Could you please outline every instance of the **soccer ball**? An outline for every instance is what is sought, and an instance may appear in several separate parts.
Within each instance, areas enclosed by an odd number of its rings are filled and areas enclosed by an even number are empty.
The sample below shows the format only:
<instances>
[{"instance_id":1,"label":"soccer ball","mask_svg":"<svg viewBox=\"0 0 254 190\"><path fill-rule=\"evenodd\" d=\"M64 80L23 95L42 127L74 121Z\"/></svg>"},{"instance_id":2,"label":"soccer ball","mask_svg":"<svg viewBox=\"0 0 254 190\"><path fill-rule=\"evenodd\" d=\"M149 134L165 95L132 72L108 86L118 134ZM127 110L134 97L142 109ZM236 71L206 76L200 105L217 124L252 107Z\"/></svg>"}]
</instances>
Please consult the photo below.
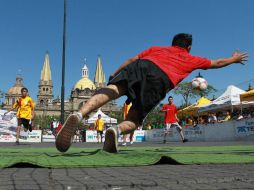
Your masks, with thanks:
<instances>
[{"instance_id":1,"label":"soccer ball","mask_svg":"<svg viewBox=\"0 0 254 190\"><path fill-rule=\"evenodd\" d=\"M207 82L204 78L198 77L196 78L195 78L191 81L191 85L193 89L200 90L206 90L208 86L208 83Z\"/></svg>"}]
</instances>

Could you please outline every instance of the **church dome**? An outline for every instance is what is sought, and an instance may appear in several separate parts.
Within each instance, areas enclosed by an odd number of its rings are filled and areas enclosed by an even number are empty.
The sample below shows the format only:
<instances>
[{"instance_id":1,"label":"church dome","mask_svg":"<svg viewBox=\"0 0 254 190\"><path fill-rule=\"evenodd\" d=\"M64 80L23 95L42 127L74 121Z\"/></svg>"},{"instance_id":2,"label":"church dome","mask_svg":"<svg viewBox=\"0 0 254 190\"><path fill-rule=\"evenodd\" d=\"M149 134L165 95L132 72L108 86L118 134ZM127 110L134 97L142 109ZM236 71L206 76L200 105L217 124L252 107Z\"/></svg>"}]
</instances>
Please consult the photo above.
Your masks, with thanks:
<instances>
[{"instance_id":1,"label":"church dome","mask_svg":"<svg viewBox=\"0 0 254 190\"><path fill-rule=\"evenodd\" d=\"M83 78L79 80L76 84L74 88L75 89L84 90L85 88L89 88L90 90L94 90L96 89L95 84L89 79L87 78Z\"/></svg>"},{"instance_id":2,"label":"church dome","mask_svg":"<svg viewBox=\"0 0 254 190\"><path fill-rule=\"evenodd\" d=\"M15 85L8 90L8 94L11 95L21 95L21 90L24 86L23 87L22 80L23 80L21 76L19 75L16 76L16 81Z\"/></svg>"},{"instance_id":3,"label":"church dome","mask_svg":"<svg viewBox=\"0 0 254 190\"><path fill-rule=\"evenodd\" d=\"M23 87L18 86L14 86L12 87L8 90L8 94L11 95L21 95L21 90Z\"/></svg>"},{"instance_id":4,"label":"church dome","mask_svg":"<svg viewBox=\"0 0 254 190\"><path fill-rule=\"evenodd\" d=\"M95 84L89 79L89 71L87 65L86 67L86 63L82 69L81 68L82 72L82 77L76 84L74 88L75 89L83 90L87 88L91 90L95 90L96 88Z\"/></svg>"}]
</instances>

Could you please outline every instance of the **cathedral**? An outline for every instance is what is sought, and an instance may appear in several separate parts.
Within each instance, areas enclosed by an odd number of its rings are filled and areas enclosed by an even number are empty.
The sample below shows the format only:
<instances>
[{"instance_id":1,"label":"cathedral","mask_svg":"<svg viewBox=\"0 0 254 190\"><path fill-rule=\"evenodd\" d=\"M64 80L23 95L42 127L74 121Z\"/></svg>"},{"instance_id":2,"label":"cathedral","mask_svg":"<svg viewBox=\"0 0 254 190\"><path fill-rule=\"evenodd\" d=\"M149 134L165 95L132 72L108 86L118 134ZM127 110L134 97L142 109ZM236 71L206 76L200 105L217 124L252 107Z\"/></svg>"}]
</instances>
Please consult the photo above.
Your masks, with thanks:
<instances>
[{"instance_id":1,"label":"cathedral","mask_svg":"<svg viewBox=\"0 0 254 190\"><path fill-rule=\"evenodd\" d=\"M70 97L64 102L64 107L66 114L72 113L79 110L80 107L99 89L106 86L105 75L102 68L101 56L98 56L97 61L94 79L92 82L89 77L89 70L86 62L81 70L81 80L77 81L70 93ZM51 116L56 115L60 115L61 103L60 97L54 98L53 93L53 82L51 77L51 73L49 53L47 52L45 56L38 87L37 99L35 111L37 115L49 115ZM5 97L5 104L4 108L8 109L11 107L18 97L20 97L21 93L20 91L23 86L22 80L23 80L21 76L17 74L15 86L11 87ZM108 113L112 111L116 111L118 109L115 101L112 101L101 107L102 112Z\"/></svg>"}]
</instances>

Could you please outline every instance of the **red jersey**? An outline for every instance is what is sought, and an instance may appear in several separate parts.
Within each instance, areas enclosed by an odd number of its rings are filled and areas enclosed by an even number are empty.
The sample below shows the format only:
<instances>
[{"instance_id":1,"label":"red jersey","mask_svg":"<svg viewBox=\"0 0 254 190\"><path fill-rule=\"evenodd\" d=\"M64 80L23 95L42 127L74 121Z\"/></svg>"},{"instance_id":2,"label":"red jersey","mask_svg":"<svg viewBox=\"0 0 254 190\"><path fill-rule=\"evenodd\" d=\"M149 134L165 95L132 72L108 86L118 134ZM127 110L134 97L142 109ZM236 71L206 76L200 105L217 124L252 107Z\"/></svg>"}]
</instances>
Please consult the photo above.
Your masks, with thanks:
<instances>
[{"instance_id":1,"label":"red jersey","mask_svg":"<svg viewBox=\"0 0 254 190\"><path fill-rule=\"evenodd\" d=\"M200 69L206 69L210 67L211 65L211 60L204 58L196 56L192 56L186 49L176 46L161 47L155 46L146 50L139 54L138 55L139 59L145 59L151 61L159 67L168 77L174 85L175 86L179 83L190 74L193 70Z\"/></svg>"},{"instance_id":2,"label":"red jersey","mask_svg":"<svg viewBox=\"0 0 254 190\"><path fill-rule=\"evenodd\" d=\"M162 111L166 112L165 113L165 115L164 122L167 123L173 123L177 122L177 120L175 114L177 114L177 109L175 105L173 104L167 104L163 105Z\"/></svg>"}]
</instances>

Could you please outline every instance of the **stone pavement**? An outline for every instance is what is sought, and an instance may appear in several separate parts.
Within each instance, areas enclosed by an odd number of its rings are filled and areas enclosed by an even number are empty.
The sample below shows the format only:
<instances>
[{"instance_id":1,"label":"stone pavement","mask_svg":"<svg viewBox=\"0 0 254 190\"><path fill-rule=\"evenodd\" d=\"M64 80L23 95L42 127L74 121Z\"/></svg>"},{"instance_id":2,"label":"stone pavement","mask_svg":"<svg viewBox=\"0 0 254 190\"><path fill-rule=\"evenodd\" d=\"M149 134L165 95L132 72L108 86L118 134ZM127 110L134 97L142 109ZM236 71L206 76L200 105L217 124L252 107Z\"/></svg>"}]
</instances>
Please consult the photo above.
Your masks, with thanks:
<instances>
[{"instance_id":1,"label":"stone pavement","mask_svg":"<svg viewBox=\"0 0 254 190\"><path fill-rule=\"evenodd\" d=\"M74 190L78 189L87 190L93 189L97 190L124 190L128 189L137 190L156 190L177 189L181 190L188 189L208 189L237 189L241 190L246 189L254 189L254 165L160 165L136 167L87 168L69 169L58 169L36 168L9 168L0 170L0 190L10 190L21 189L26 190L45 189L60 190L64 189L69 190Z\"/></svg>"},{"instance_id":2,"label":"stone pavement","mask_svg":"<svg viewBox=\"0 0 254 190\"><path fill-rule=\"evenodd\" d=\"M159 165L135 167L114 167L92 168L60 169L36 168L29 166L25 168L8 168L0 169L0 190L11 189L11 190L22 189L26 190L45 189L53 190L57 189L76 190L76 189L87 190L93 189L97 190L123 190L127 189L138 190L153 190L176 189L182 190L187 189L205 189L209 190L216 189L237 189L241 190L246 189L254 189L254 164L237 164L235 165L229 164L227 165ZM183 144L169 143L165 145L158 143L136 143L136 146L208 146L217 145L254 144L251 142L224 142L226 143L211 142L201 143L195 142ZM42 144L32 144L17 146L20 147L45 147L54 146L54 144L40 143ZM100 144L76 143L74 147L100 147ZM10 147L15 145L1 143L0 147Z\"/></svg>"}]
</instances>

